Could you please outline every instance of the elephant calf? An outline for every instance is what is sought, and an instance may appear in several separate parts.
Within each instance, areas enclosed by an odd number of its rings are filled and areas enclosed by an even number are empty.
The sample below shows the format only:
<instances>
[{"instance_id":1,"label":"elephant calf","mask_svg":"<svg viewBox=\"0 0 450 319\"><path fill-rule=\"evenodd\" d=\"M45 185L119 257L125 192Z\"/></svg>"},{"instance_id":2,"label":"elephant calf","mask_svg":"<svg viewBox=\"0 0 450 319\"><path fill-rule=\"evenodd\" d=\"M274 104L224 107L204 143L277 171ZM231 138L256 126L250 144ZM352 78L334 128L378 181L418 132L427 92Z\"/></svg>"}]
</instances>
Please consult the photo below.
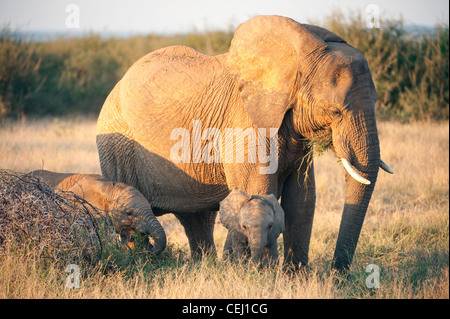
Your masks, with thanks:
<instances>
[{"instance_id":1,"label":"elephant calf","mask_svg":"<svg viewBox=\"0 0 450 319\"><path fill-rule=\"evenodd\" d=\"M258 263L267 264L270 262L276 262L278 258L277 239L285 229L284 212L273 193L264 197L256 195L249 196L244 192L236 188L220 203L220 222L228 229L229 233L224 249L223 258L250 257L254 261Z\"/></svg>"},{"instance_id":2,"label":"elephant calf","mask_svg":"<svg viewBox=\"0 0 450 319\"><path fill-rule=\"evenodd\" d=\"M52 187L65 191L70 191L84 199L102 212L110 215L116 229L120 235L123 243L132 248L134 247L134 242L131 235L135 232L148 235L144 237L144 241L147 251L157 254L164 250L166 245L166 236L164 230L156 218L149 203L141 193L135 188L123 183L109 181L101 175L91 174L85 174L57 173L44 170L37 170L29 173L33 176L37 177L46 182ZM154 243L153 245L149 242L148 236L153 239Z\"/></svg>"}]
</instances>

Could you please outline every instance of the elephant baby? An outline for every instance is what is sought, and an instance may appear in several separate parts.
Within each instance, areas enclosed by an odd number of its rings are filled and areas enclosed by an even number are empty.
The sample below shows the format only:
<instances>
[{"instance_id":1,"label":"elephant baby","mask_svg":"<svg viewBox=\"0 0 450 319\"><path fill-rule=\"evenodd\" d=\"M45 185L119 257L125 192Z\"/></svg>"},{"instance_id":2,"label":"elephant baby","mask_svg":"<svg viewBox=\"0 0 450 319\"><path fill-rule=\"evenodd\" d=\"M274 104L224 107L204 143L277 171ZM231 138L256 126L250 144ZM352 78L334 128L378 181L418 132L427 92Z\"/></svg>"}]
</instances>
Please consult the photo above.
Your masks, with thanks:
<instances>
[{"instance_id":1,"label":"elephant baby","mask_svg":"<svg viewBox=\"0 0 450 319\"><path fill-rule=\"evenodd\" d=\"M149 203L141 193L135 188L125 184L108 180L101 175L90 174L57 173L44 170L37 170L29 173L33 176L37 177L46 182L50 186L65 191L70 191L84 199L103 213L110 215L116 229L121 236L122 242L132 248L134 247L134 242L131 235L135 232L147 235L143 238L147 251L157 254L164 250L166 245L166 236L164 230L156 218ZM148 236L152 238L154 242L153 246L148 240Z\"/></svg>"},{"instance_id":2,"label":"elephant baby","mask_svg":"<svg viewBox=\"0 0 450 319\"><path fill-rule=\"evenodd\" d=\"M264 264L274 262L278 259L277 240L278 236L285 230L284 216L284 212L273 193L264 197L256 195L251 196L236 188L220 203L220 222L227 228L229 232L224 249L223 258L247 257L250 255L253 261Z\"/></svg>"}]
</instances>

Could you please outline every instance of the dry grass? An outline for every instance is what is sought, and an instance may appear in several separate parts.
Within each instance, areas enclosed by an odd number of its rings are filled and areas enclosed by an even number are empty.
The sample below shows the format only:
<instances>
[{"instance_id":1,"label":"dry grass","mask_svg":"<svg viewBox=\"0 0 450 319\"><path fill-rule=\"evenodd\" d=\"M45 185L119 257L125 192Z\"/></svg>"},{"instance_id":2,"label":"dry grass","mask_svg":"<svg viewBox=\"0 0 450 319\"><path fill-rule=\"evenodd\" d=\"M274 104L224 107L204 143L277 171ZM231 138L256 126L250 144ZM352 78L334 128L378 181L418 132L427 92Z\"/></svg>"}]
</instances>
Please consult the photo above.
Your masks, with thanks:
<instances>
[{"instance_id":1,"label":"dry grass","mask_svg":"<svg viewBox=\"0 0 450 319\"><path fill-rule=\"evenodd\" d=\"M344 171L330 151L315 159L317 202L310 253L310 272L290 277L277 267L259 271L247 264L231 264L206 258L196 264L189 261L187 239L181 226L173 216L167 215L159 218L168 235L168 247L162 256L147 258L139 254L131 255L115 247L108 247L109 256L102 265L84 268L80 289L67 289L64 284L67 274L55 265L42 264L36 257L14 253L5 254L0 257L0 298L449 298L449 136L448 123L420 123L400 125L392 122L379 123L382 159L395 170L395 175L380 173L361 235L353 264L347 276L330 272L331 258L335 247L344 197ZM95 144L95 120L51 120L2 125L0 129L0 167L22 172L40 168L43 161L45 169L67 172L100 172ZM368 288L364 282L369 274L364 271L368 264L377 264L381 272L379 289ZM214 235L220 256L227 231L218 223ZM282 250L282 239L278 241Z\"/></svg>"},{"instance_id":2,"label":"dry grass","mask_svg":"<svg viewBox=\"0 0 450 319\"><path fill-rule=\"evenodd\" d=\"M95 173L100 173L100 166L96 148L95 135L96 125L94 120L87 120L78 118L74 118L62 120L56 118L47 120L33 121L24 121L15 123L5 122L0 124L0 168L4 168L19 172L26 172L37 169L43 169L60 172Z\"/></svg>"}]
</instances>

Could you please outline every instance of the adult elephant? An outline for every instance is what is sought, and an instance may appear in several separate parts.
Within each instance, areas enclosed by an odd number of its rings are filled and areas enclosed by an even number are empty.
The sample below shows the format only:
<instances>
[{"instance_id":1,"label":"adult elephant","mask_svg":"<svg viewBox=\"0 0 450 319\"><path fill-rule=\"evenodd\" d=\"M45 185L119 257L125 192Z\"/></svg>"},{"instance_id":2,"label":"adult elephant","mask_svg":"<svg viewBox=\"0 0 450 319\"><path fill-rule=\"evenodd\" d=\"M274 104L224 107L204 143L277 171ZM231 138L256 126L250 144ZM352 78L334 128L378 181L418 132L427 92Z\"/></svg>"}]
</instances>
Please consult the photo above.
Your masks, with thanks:
<instances>
[{"instance_id":1,"label":"adult elephant","mask_svg":"<svg viewBox=\"0 0 450 319\"><path fill-rule=\"evenodd\" d=\"M310 150L304 138L313 138L318 134L329 131L332 141L332 149L348 170L346 177L345 204L333 264L336 269L347 269L351 263L366 212L381 162L374 107L376 93L367 62L363 55L336 35L322 28L298 23L288 18L277 16L257 16L240 25L234 36L228 53L217 56L208 56L188 47L176 46L160 49L143 57L133 64L105 101L97 123L97 142L103 176L135 186L149 200L156 215L173 212L183 225L194 257L203 250L214 250L213 227L219 204L235 187L251 195L276 195L285 211L284 262L295 267L307 264L309 247L316 198L313 165L300 165Z\"/></svg>"}]
</instances>

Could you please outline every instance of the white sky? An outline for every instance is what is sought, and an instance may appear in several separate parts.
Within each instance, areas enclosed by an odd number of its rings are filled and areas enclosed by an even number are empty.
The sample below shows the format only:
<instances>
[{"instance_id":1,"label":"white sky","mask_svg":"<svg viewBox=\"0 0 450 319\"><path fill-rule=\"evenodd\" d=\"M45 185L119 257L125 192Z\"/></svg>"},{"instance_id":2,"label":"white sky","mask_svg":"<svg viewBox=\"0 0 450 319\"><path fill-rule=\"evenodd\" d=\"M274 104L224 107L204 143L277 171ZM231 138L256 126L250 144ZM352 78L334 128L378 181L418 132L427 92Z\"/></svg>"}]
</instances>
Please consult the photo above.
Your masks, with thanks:
<instances>
[{"instance_id":1,"label":"white sky","mask_svg":"<svg viewBox=\"0 0 450 319\"><path fill-rule=\"evenodd\" d=\"M66 20L70 13L66 12L67 4L76 4L79 9L79 24L81 31L110 31L170 33L197 30L227 29L230 25L235 26L258 14L276 14L290 17L300 22L319 22L326 16L332 14L334 8L340 8L345 14L351 10L364 14L366 6L374 2L380 8L381 18L403 18L406 24L424 25L432 26L439 22L449 22L449 0L340 0L336 1L322 0L146 0L4 0L0 0L0 27L9 24L12 29L43 31L67 31Z\"/></svg>"}]
</instances>

